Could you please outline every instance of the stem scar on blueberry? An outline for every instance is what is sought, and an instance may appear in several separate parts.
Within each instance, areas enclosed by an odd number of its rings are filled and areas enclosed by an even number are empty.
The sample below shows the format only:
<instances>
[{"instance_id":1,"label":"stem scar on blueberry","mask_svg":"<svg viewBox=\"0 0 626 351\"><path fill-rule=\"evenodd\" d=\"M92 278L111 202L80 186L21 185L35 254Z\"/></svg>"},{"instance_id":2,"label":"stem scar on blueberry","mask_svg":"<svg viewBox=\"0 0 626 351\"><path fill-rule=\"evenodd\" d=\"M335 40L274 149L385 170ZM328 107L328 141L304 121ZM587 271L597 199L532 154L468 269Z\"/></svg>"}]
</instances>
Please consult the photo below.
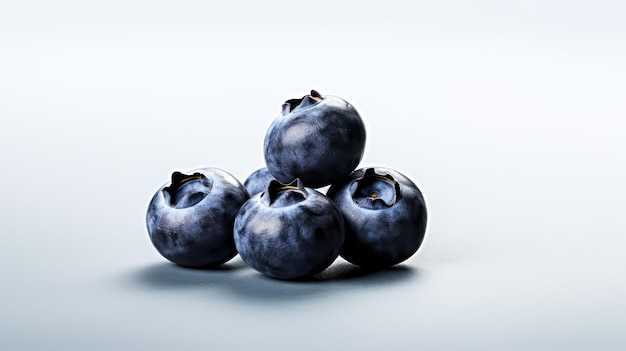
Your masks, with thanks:
<instances>
[{"instance_id":1,"label":"stem scar on blueberry","mask_svg":"<svg viewBox=\"0 0 626 351\"><path fill-rule=\"evenodd\" d=\"M284 190L293 189L298 190L300 189L296 186L285 185L285 186L278 188L277 190L281 191Z\"/></svg>"},{"instance_id":2,"label":"stem scar on blueberry","mask_svg":"<svg viewBox=\"0 0 626 351\"><path fill-rule=\"evenodd\" d=\"M399 184L390 174L378 174L371 168L366 170L362 177L358 178L352 188L352 196L354 203L362 207L372 209L377 209L394 205L398 200L401 193Z\"/></svg>"},{"instance_id":3,"label":"stem scar on blueberry","mask_svg":"<svg viewBox=\"0 0 626 351\"><path fill-rule=\"evenodd\" d=\"M315 90L311 90L310 95L306 95L301 98L297 99L290 99L285 102L282 107L282 114L285 115L291 112L297 108L302 108L310 106L316 104L324 98Z\"/></svg>"},{"instance_id":4,"label":"stem scar on blueberry","mask_svg":"<svg viewBox=\"0 0 626 351\"><path fill-rule=\"evenodd\" d=\"M298 179L288 184L284 184L276 180L271 181L266 190L261 196L261 201L268 206L282 207L297 203L306 199L308 194L302 182Z\"/></svg>"},{"instance_id":5,"label":"stem scar on blueberry","mask_svg":"<svg viewBox=\"0 0 626 351\"><path fill-rule=\"evenodd\" d=\"M197 172L191 175L187 175L180 172L173 172L171 178L171 185L163 189L163 195L167 203L172 207L177 209L190 207L200 202L211 190L211 181L204 175Z\"/></svg>"}]
</instances>

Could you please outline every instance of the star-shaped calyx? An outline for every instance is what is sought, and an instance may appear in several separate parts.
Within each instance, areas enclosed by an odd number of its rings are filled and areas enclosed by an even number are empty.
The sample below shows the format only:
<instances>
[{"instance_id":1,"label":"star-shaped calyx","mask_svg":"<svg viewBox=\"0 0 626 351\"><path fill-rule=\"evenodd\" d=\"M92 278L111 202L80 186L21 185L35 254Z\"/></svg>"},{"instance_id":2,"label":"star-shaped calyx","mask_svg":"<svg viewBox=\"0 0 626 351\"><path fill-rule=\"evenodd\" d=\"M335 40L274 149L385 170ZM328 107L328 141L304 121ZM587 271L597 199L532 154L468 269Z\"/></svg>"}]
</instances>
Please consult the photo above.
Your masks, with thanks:
<instances>
[{"instance_id":1,"label":"star-shaped calyx","mask_svg":"<svg viewBox=\"0 0 626 351\"><path fill-rule=\"evenodd\" d=\"M311 90L310 95L306 95L301 98L297 99L291 99L286 101L282 106L282 115L286 115L298 109L302 109L316 104L320 102L323 98L316 90Z\"/></svg>"},{"instance_id":2,"label":"star-shaped calyx","mask_svg":"<svg viewBox=\"0 0 626 351\"><path fill-rule=\"evenodd\" d=\"M261 200L266 206L277 207L282 207L291 205L302 201L307 198L308 193L300 179L297 179L288 184L283 184L276 180L271 181L266 190L261 196Z\"/></svg>"},{"instance_id":3,"label":"star-shaped calyx","mask_svg":"<svg viewBox=\"0 0 626 351\"><path fill-rule=\"evenodd\" d=\"M368 168L364 173L362 177L356 179L350 189L353 201L360 207L372 209L379 209L393 206L399 199L401 195L400 185L390 174L377 174L373 168Z\"/></svg>"},{"instance_id":4,"label":"star-shaped calyx","mask_svg":"<svg viewBox=\"0 0 626 351\"><path fill-rule=\"evenodd\" d=\"M187 175L180 172L173 172L171 178L171 184L163 189L163 195L167 203L172 207L177 209L190 207L198 203L207 196L211 189L211 182L204 174L197 172L190 175Z\"/></svg>"}]
</instances>

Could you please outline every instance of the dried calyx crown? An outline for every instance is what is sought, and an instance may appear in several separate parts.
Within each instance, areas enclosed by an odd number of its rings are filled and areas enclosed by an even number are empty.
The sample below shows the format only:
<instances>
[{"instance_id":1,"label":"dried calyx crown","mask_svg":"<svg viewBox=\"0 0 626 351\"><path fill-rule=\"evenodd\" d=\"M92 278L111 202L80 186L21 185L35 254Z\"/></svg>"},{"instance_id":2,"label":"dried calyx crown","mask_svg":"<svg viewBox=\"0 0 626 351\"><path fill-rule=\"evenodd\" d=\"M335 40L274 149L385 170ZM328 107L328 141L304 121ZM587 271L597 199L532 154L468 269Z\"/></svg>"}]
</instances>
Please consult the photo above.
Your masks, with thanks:
<instances>
[{"instance_id":1,"label":"dried calyx crown","mask_svg":"<svg viewBox=\"0 0 626 351\"><path fill-rule=\"evenodd\" d=\"M261 200L265 205L270 206L274 205L278 207L290 205L303 200L307 198L308 193L301 180L297 178L290 183L284 184L276 180L272 180L269 184L266 189L261 195Z\"/></svg>"},{"instance_id":2,"label":"dried calyx crown","mask_svg":"<svg viewBox=\"0 0 626 351\"><path fill-rule=\"evenodd\" d=\"M315 104L322 100L323 98L321 94L315 90L311 90L310 95L306 95L301 98L297 99L290 99L285 102L282 107L282 111L283 115L285 115L293 111L297 108L302 108L310 106Z\"/></svg>"},{"instance_id":3,"label":"dried calyx crown","mask_svg":"<svg viewBox=\"0 0 626 351\"><path fill-rule=\"evenodd\" d=\"M360 206L373 209L392 206L400 199L401 193L400 184L390 174L379 174L372 168L368 168L361 177L357 178L352 187L351 192L354 202Z\"/></svg>"},{"instance_id":4,"label":"dried calyx crown","mask_svg":"<svg viewBox=\"0 0 626 351\"><path fill-rule=\"evenodd\" d=\"M172 173L171 180L171 184L163 189L163 194L167 202L171 207L178 208L184 208L193 206L202 200L211 190L211 185L209 180L204 174L197 172L187 175L177 171Z\"/></svg>"}]
</instances>

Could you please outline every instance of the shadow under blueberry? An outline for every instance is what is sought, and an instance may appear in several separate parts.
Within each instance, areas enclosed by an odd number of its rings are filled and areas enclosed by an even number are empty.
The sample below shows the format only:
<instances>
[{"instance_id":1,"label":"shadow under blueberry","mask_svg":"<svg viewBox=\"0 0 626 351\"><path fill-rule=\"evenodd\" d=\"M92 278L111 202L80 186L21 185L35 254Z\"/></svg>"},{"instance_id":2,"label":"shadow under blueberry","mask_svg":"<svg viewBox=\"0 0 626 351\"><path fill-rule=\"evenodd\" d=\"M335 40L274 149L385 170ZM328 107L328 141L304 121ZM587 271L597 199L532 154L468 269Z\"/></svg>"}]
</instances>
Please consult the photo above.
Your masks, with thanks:
<instances>
[{"instance_id":1,"label":"shadow under blueberry","mask_svg":"<svg viewBox=\"0 0 626 351\"><path fill-rule=\"evenodd\" d=\"M142 289L175 290L201 292L206 290L207 296L221 295L225 298L249 302L285 302L329 295L358 293L364 291L364 287L372 288L383 287L405 283L419 279L420 270L404 264L397 265L383 270L370 270L358 267L342 260L338 260L322 272L310 278L298 280L282 280L269 277L255 271L249 267L238 257L217 268L208 269L186 268L167 262L150 265L131 272L126 281Z\"/></svg>"},{"instance_id":2,"label":"shadow under blueberry","mask_svg":"<svg viewBox=\"0 0 626 351\"><path fill-rule=\"evenodd\" d=\"M255 272L254 276L244 277L250 279L232 279L233 293L243 298L254 301L280 301L299 300L309 297L318 297L326 295L349 294L363 292L363 287L367 286L371 288L383 287L387 288L392 285L417 279L419 275L419 270L403 265L379 271L366 270L345 262L336 262L324 271L312 277L298 280L282 280L269 277Z\"/></svg>"},{"instance_id":3,"label":"shadow under blueberry","mask_svg":"<svg viewBox=\"0 0 626 351\"><path fill-rule=\"evenodd\" d=\"M129 278L131 282L137 284L142 287L165 289L177 289L212 286L224 276L232 274L236 270L242 269L247 267L243 261L232 260L232 261L217 267L204 269L196 268L183 267L170 262L164 262L144 267L132 273Z\"/></svg>"},{"instance_id":4,"label":"shadow under blueberry","mask_svg":"<svg viewBox=\"0 0 626 351\"><path fill-rule=\"evenodd\" d=\"M345 262L336 262L320 273L303 281L320 282L337 282L375 284L387 284L396 281L408 279L412 276L417 277L419 270L404 264L401 264L383 269L372 269L364 268Z\"/></svg>"}]
</instances>

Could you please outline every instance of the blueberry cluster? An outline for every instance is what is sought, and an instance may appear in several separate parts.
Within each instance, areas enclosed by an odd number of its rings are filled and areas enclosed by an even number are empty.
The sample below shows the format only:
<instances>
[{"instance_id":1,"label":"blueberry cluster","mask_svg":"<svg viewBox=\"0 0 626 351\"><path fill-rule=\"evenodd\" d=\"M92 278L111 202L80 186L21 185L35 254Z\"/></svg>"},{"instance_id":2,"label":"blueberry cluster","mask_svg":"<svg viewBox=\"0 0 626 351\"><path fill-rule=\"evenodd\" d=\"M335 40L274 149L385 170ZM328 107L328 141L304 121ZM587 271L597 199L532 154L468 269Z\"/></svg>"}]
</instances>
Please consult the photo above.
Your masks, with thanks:
<instances>
[{"instance_id":1,"label":"blueberry cluster","mask_svg":"<svg viewBox=\"0 0 626 351\"><path fill-rule=\"evenodd\" d=\"M189 267L213 267L226 262L238 253L249 266L266 275L281 279L298 279L308 277L323 271L340 255L350 263L372 269L380 269L400 263L414 254L421 245L426 230L427 212L422 193L410 179L395 170L379 167L357 168L363 156L366 136L363 120L352 105L337 96L323 96L313 90L310 95L286 101L282 107L282 112L269 127L264 140L264 154L266 165L249 176L243 184L230 174L218 168L204 168L185 173L174 172L169 183L161 187L154 195L147 210L146 221L150 239L159 253L176 264ZM330 185L325 195L315 189Z\"/></svg>"}]
</instances>

